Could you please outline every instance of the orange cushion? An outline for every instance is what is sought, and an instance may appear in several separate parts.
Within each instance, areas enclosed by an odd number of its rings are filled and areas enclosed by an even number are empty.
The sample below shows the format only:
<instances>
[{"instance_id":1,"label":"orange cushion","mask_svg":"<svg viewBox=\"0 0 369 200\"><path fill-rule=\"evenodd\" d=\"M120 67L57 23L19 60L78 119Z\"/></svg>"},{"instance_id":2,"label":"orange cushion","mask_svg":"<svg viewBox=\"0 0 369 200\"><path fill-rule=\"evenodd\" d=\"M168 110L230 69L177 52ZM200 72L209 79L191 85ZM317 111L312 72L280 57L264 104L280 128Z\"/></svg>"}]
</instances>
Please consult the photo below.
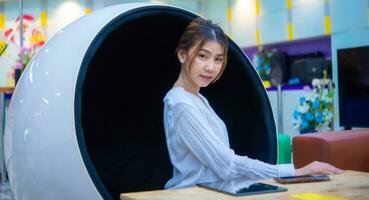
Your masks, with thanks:
<instances>
[{"instance_id":1,"label":"orange cushion","mask_svg":"<svg viewBox=\"0 0 369 200\"><path fill-rule=\"evenodd\" d=\"M314 133L296 136L293 139L293 161L296 168L299 168L315 160L329 163L341 169L363 171L369 172L369 129L361 129L363 130L345 131L335 131L323 133Z\"/></svg>"}]
</instances>

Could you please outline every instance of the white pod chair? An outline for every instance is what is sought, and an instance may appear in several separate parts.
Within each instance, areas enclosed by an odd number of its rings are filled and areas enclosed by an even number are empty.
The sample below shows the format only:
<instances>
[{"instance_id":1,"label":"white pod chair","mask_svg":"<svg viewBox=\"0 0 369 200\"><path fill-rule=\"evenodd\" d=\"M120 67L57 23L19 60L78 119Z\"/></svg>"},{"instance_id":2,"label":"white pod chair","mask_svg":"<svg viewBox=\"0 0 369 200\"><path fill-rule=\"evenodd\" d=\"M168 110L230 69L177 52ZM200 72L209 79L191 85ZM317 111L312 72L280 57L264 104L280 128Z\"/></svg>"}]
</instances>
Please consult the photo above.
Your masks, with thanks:
<instances>
[{"instance_id":1,"label":"white pod chair","mask_svg":"<svg viewBox=\"0 0 369 200\"><path fill-rule=\"evenodd\" d=\"M163 127L163 97L177 78L180 68L175 53L177 42L186 25L198 15L174 6L133 3L114 6L99 10L83 17L61 30L44 46L32 60L21 77L12 98L5 131L5 158L11 186L17 200L45 200L118 199L121 192L127 192L162 189L172 175L172 168L168 155ZM276 164L277 156L277 140L275 124L270 104L264 88L259 77L248 59L243 52L234 42L230 41L228 66L220 80L202 91L216 111L227 125L231 145L236 153Z\"/></svg>"}]
</instances>

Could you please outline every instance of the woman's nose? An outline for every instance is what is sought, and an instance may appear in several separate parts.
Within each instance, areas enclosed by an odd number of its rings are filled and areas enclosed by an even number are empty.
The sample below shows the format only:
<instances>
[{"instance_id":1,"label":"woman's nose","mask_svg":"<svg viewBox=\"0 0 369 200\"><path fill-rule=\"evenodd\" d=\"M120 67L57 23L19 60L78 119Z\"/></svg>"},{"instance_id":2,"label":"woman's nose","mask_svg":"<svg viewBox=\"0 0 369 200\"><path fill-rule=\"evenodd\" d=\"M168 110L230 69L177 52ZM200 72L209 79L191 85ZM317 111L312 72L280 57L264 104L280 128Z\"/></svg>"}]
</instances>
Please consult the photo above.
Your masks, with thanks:
<instances>
[{"instance_id":1,"label":"woman's nose","mask_svg":"<svg viewBox=\"0 0 369 200\"><path fill-rule=\"evenodd\" d=\"M213 72L215 68L215 64L214 66L215 63L211 60L210 60L206 63L205 68L205 70L209 72Z\"/></svg>"}]
</instances>

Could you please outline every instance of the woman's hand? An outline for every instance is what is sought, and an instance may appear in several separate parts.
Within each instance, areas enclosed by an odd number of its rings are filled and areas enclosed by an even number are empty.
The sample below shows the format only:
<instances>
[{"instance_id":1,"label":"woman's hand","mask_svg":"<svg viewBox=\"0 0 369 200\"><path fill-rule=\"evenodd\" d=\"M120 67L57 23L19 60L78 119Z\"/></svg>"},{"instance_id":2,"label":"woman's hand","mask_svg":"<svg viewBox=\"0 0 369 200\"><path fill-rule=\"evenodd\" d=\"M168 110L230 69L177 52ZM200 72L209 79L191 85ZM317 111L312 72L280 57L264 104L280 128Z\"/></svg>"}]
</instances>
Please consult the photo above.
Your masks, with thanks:
<instances>
[{"instance_id":1,"label":"woman's hand","mask_svg":"<svg viewBox=\"0 0 369 200\"><path fill-rule=\"evenodd\" d=\"M337 168L327 163L315 161L301 168L297 169L296 170L295 172L296 176L309 175L328 175L339 174L343 172L343 170Z\"/></svg>"}]
</instances>

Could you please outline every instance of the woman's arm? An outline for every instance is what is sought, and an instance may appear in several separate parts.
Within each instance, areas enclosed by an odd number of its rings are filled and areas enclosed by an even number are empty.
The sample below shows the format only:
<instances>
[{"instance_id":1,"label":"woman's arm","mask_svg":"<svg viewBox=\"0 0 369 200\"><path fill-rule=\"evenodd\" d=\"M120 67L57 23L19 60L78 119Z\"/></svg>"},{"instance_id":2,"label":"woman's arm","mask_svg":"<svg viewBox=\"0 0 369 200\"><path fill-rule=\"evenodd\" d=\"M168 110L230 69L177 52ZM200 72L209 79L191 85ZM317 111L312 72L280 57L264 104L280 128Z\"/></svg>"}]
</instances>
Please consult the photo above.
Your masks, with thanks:
<instances>
[{"instance_id":1,"label":"woman's arm","mask_svg":"<svg viewBox=\"0 0 369 200\"><path fill-rule=\"evenodd\" d=\"M212 130L204 115L194 106L184 103L180 103L173 106L172 108L173 116L173 127L178 135L178 136L188 148L191 153L201 162L205 165L210 168L223 179L226 180L242 177L248 177L253 179L268 178L282 176L291 176L295 175L295 170L292 164L284 165L273 165L249 158L246 156L240 156L235 154L233 150L228 147L224 143Z\"/></svg>"}]
</instances>

